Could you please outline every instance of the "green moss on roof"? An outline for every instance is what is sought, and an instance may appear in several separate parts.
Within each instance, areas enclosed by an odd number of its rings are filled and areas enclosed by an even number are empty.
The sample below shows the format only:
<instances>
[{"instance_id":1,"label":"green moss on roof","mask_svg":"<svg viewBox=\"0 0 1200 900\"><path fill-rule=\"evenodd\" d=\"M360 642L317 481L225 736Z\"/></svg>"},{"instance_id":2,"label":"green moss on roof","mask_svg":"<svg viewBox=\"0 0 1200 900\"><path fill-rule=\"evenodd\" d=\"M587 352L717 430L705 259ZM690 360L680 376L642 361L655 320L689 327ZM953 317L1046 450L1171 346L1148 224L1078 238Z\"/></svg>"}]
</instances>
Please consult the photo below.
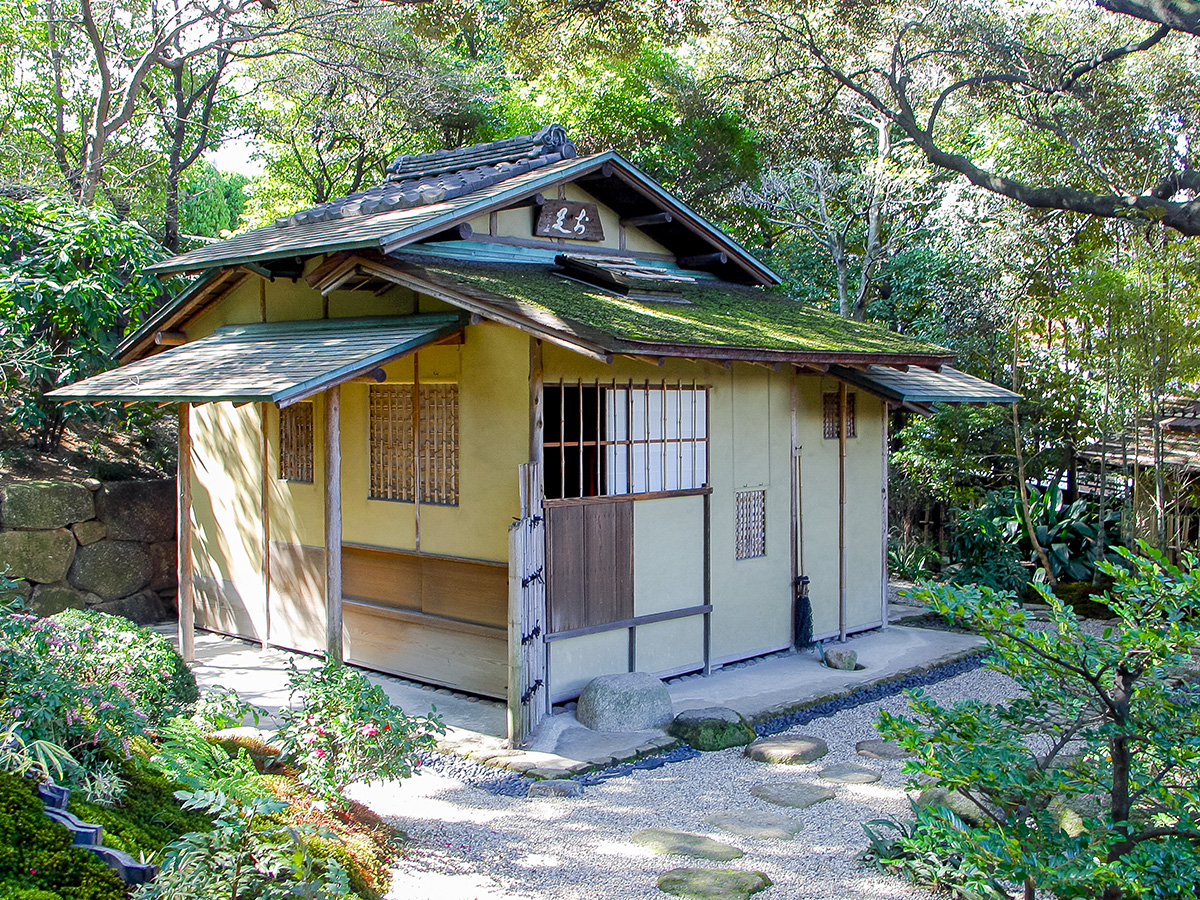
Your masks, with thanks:
<instances>
[{"instance_id":1,"label":"green moss on roof","mask_svg":"<svg viewBox=\"0 0 1200 900\"><path fill-rule=\"evenodd\" d=\"M437 279L529 305L624 340L649 343L739 347L781 351L946 356L951 352L938 346L899 335L875 324L857 322L811 306L781 298L760 289L707 281L679 286L686 303L640 301L615 295L557 275L546 266L478 264L421 260L419 265Z\"/></svg>"}]
</instances>

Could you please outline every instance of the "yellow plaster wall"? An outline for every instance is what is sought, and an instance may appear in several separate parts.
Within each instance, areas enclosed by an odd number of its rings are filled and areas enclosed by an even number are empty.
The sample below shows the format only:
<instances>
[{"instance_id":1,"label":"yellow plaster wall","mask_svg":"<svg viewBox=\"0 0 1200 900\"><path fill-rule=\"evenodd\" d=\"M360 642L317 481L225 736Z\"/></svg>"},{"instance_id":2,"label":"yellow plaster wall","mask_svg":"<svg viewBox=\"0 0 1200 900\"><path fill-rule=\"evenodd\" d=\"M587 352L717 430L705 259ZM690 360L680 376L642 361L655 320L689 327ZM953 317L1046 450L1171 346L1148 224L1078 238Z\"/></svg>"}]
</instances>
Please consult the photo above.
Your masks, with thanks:
<instances>
[{"instance_id":1,"label":"yellow plaster wall","mask_svg":"<svg viewBox=\"0 0 1200 900\"><path fill-rule=\"evenodd\" d=\"M262 639L266 634L261 503L262 468L260 439L261 427L259 408L253 405L236 408L230 403L212 403L191 408L193 533L192 555L197 587L198 625L254 639Z\"/></svg>"},{"instance_id":2,"label":"yellow plaster wall","mask_svg":"<svg viewBox=\"0 0 1200 900\"><path fill-rule=\"evenodd\" d=\"M823 438L823 394L839 389L835 379L802 376L799 380L802 401L799 418L798 439L801 448L803 573L810 577L814 636L836 634L839 628L838 463L838 440ZM850 630L879 623L881 618L882 540L882 401L862 391L851 391L855 396L857 437L847 439L846 478L847 626Z\"/></svg>"}]
</instances>

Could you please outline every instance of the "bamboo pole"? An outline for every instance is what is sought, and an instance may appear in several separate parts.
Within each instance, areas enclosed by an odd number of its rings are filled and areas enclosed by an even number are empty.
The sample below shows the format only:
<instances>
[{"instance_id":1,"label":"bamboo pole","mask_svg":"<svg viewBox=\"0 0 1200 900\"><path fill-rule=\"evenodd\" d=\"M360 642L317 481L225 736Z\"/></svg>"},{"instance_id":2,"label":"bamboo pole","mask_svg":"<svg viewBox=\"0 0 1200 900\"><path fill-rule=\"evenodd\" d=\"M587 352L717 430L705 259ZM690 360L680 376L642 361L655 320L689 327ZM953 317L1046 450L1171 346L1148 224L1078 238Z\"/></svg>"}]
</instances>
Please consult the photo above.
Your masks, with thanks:
<instances>
[{"instance_id":1,"label":"bamboo pole","mask_svg":"<svg viewBox=\"0 0 1200 900\"><path fill-rule=\"evenodd\" d=\"M190 407L188 403L180 403L178 409L177 524L178 638L181 657L187 664L195 661L194 640L195 636L193 578L191 544L191 470Z\"/></svg>"},{"instance_id":2,"label":"bamboo pole","mask_svg":"<svg viewBox=\"0 0 1200 900\"><path fill-rule=\"evenodd\" d=\"M269 512L270 500L269 493L270 479L268 427L268 404L264 402L259 404L261 429L260 440L260 457L262 473L260 506L263 554L262 566L264 617L264 632L261 644L264 650L270 646L271 628L271 611L270 516Z\"/></svg>"},{"instance_id":3,"label":"bamboo pole","mask_svg":"<svg viewBox=\"0 0 1200 900\"><path fill-rule=\"evenodd\" d=\"M795 648L797 637L797 584L799 576L799 549L798 540L799 510L797 456L798 430L797 414L798 406L798 386L796 373L792 371L790 382L790 466L790 585L792 609L791 620L791 646Z\"/></svg>"},{"instance_id":4,"label":"bamboo pole","mask_svg":"<svg viewBox=\"0 0 1200 900\"><path fill-rule=\"evenodd\" d=\"M838 453L839 508L838 517L839 579L839 641L845 642L847 635L847 569L845 535L846 513L846 488L845 484L846 464L846 446L848 422L847 410L848 396L846 383L840 381L838 387L839 442Z\"/></svg>"},{"instance_id":5,"label":"bamboo pole","mask_svg":"<svg viewBox=\"0 0 1200 900\"><path fill-rule=\"evenodd\" d=\"M325 503L324 507L326 566L326 656L329 661L343 662L342 559L341 457L340 452L340 387L334 386L325 393Z\"/></svg>"}]
</instances>

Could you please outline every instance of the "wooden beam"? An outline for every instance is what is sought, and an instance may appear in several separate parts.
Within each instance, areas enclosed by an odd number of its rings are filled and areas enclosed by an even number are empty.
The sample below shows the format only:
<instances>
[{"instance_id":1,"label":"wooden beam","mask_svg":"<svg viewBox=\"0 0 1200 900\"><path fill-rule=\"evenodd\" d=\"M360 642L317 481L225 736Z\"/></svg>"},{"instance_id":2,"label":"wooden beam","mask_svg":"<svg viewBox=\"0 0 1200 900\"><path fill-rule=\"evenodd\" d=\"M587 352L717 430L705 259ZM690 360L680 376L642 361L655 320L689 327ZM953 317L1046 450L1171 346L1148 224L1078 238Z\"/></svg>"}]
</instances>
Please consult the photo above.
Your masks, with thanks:
<instances>
[{"instance_id":1,"label":"wooden beam","mask_svg":"<svg viewBox=\"0 0 1200 900\"><path fill-rule=\"evenodd\" d=\"M619 222L622 227L641 227L664 224L669 224L675 220L671 212L664 211L656 213L645 215L621 218Z\"/></svg>"},{"instance_id":2,"label":"wooden beam","mask_svg":"<svg viewBox=\"0 0 1200 900\"><path fill-rule=\"evenodd\" d=\"M185 331L157 331L154 336L154 344L164 346L177 346L187 343L187 336Z\"/></svg>"},{"instance_id":3,"label":"wooden beam","mask_svg":"<svg viewBox=\"0 0 1200 900\"><path fill-rule=\"evenodd\" d=\"M500 211L516 210L542 206L546 201L545 196L541 193L536 193L530 196L505 207Z\"/></svg>"},{"instance_id":4,"label":"wooden beam","mask_svg":"<svg viewBox=\"0 0 1200 900\"><path fill-rule=\"evenodd\" d=\"M663 366L665 360L661 357L656 357L644 355L628 355L628 358L643 362L658 367Z\"/></svg>"},{"instance_id":5,"label":"wooden beam","mask_svg":"<svg viewBox=\"0 0 1200 900\"><path fill-rule=\"evenodd\" d=\"M709 266L726 264L728 260L727 254L723 252L715 252L711 253L679 257L676 260L677 265L684 268L699 268Z\"/></svg>"},{"instance_id":6,"label":"wooden beam","mask_svg":"<svg viewBox=\"0 0 1200 900\"><path fill-rule=\"evenodd\" d=\"M177 509L178 643L182 659L188 664L195 660L194 644L195 634L193 580L191 542L191 495L192 453L190 431L190 408L188 403L180 403L178 411Z\"/></svg>"},{"instance_id":7,"label":"wooden beam","mask_svg":"<svg viewBox=\"0 0 1200 900\"><path fill-rule=\"evenodd\" d=\"M369 384L377 384L386 381L386 373L382 367L377 367L364 374L351 379L345 383L358 384L364 383Z\"/></svg>"},{"instance_id":8,"label":"wooden beam","mask_svg":"<svg viewBox=\"0 0 1200 900\"><path fill-rule=\"evenodd\" d=\"M335 386L325 392L324 427L324 461L325 479L324 514L326 562L325 596L326 606L326 659L332 661L343 662L342 562L341 558L342 538L341 467L340 438L340 387Z\"/></svg>"},{"instance_id":9,"label":"wooden beam","mask_svg":"<svg viewBox=\"0 0 1200 900\"><path fill-rule=\"evenodd\" d=\"M789 378L790 423L790 556L791 588L791 647L796 647L799 636L797 628L797 585L800 574L799 559L799 540L798 533L799 519L798 470L798 414L799 390L796 378Z\"/></svg>"},{"instance_id":10,"label":"wooden beam","mask_svg":"<svg viewBox=\"0 0 1200 900\"><path fill-rule=\"evenodd\" d=\"M543 348L541 339L530 337L529 371L529 407L530 411L529 430L529 460L537 466L540 475L544 454L544 398L543 387L544 379ZM539 483L536 487L540 498L542 487Z\"/></svg>"},{"instance_id":11,"label":"wooden beam","mask_svg":"<svg viewBox=\"0 0 1200 900\"><path fill-rule=\"evenodd\" d=\"M882 412L881 435L881 504L882 508L881 537L881 620L884 628L889 627L890 614L889 609L888 586L889 573L888 564L889 506L890 499L889 488L889 437L890 415L889 404L885 402L881 404Z\"/></svg>"},{"instance_id":12,"label":"wooden beam","mask_svg":"<svg viewBox=\"0 0 1200 900\"><path fill-rule=\"evenodd\" d=\"M848 402L847 384L843 381L838 381L838 407L839 423L838 446L838 474L839 496L838 520L839 574L839 641L845 642L847 635L847 567L845 533L846 519L846 446L848 422L847 410Z\"/></svg>"},{"instance_id":13,"label":"wooden beam","mask_svg":"<svg viewBox=\"0 0 1200 900\"><path fill-rule=\"evenodd\" d=\"M262 642L263 650L270 646L271 628L271 601L270 516L270 491L271 473L269 462L268 411L269 404L265 402L259 404L261 430L260 437L261 484L261 536L263 548L262 569L265 626Z\"/></svg>"}]
</instances>

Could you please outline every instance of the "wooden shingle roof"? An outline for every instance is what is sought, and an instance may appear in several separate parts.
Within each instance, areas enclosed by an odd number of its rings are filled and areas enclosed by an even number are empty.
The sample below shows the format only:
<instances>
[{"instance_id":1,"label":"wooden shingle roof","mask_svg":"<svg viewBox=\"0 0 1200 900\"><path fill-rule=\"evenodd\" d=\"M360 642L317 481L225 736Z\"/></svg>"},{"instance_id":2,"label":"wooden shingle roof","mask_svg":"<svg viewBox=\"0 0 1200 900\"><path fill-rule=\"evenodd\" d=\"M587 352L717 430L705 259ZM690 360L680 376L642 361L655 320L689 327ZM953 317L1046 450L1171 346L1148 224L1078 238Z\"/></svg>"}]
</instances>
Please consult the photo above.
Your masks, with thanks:
<instances>
[{"instance_id":1,"label":"wooden shingle roof","mask_svg":"<svg viewBox=\"0 0 1200 900\"><path fill-rule=\"evenodd\" d=\"M48 395L58 400L108 400L204 403L220 401L274 403L282 407L306 398L460 331L467 321L458 315L418 315L398 317L344 318L236 325L219 328L214 334L53 391Z\"/></svg>"}]
</instances>

